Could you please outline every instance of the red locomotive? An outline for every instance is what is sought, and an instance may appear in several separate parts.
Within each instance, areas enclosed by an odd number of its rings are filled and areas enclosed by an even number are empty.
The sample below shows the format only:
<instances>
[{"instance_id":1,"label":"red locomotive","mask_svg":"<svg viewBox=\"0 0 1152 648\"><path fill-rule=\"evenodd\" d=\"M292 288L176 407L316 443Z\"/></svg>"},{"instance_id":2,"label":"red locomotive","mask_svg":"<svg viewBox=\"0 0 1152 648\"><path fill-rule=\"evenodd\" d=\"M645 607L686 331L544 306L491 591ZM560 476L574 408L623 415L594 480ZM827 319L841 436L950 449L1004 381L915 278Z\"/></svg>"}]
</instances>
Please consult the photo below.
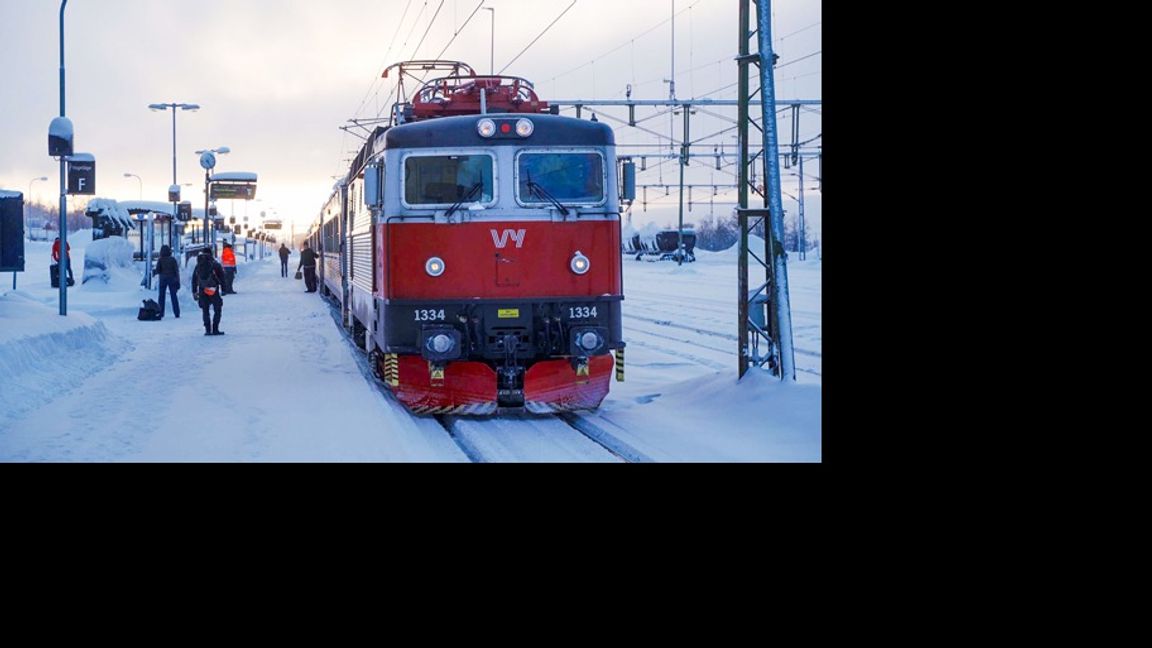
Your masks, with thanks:
<instances>
[{"instance_id":1,"label":"red locomotive","mask_svg":"<svg viewBox=\"0 0 1152 648\"><path fill-rule=\"evenodd\" d=\"M415 413L490 414L505 409L540 413L596 408L607 395L615 361L618 379L622 379L620 197L613 130L601 123L561 116L538 98L530 81L514 77L479 75L460 62L421 61L396 64L402 79L415 71L448 70L448 75L425 83L409 102L399 101L393 109L392 125L375 128L308 234L312 247L321 252L321 292L337 300L355 340L369 353L378 375L405 406Z\"/></svg>"}]
</instances>

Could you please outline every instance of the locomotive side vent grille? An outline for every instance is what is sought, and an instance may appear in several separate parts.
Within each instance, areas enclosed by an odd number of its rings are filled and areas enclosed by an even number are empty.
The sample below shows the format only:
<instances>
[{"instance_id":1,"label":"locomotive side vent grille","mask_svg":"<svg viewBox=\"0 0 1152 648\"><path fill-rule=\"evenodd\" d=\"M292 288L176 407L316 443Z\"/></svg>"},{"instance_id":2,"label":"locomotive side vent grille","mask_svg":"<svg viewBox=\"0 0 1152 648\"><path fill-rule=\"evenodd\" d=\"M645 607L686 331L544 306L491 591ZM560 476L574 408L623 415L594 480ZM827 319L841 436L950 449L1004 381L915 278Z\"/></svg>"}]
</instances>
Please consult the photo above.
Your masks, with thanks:
<instances>
[{"instance_id":1,"label":"locomotive side vent grille","mask_svg":"<svg viewBox=\"0 0 1152 648\"><path fill-rule=\"evenodd\" d=\"M368 235L358 235L351 237L351 265L352 283L359 288L369 292L373 289L372 244L372 237Z\"/></svg>"}]
</instances>

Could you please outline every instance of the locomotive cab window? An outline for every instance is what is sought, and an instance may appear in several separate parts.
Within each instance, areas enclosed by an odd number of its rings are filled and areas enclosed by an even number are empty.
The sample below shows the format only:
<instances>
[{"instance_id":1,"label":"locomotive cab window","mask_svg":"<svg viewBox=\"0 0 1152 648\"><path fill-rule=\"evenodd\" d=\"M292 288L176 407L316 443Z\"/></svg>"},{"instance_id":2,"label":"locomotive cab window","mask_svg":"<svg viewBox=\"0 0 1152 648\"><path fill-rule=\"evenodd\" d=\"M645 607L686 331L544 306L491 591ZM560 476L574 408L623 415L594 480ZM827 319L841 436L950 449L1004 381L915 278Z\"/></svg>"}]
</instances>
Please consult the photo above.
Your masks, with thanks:
<instances>
[{"instance_id":1,"label":"locomotive cab window","mask_svg":"<svg viewBox=\"0 0 1152 648\"><path fill-rule=\"evenodd\" d=\"M517 157L517 200L524 205L550 204L549 196L563 204L596 205L605 201L605 178L603 157L597 152L572 152L532 153L524 152Z\"/></svg>"},{"instance_id":2,"label":"locomotive cab window","mask_svg":"<svg viewBox=\"0 0 1152 648\"><path fill-rule=\"evenodd\" d=\"M440 156L411 156L405 159L405 204L411 206L452 205L460 201L489 204L494 200L493 157L489 155L444 155Z\"/></svg>"}]
</instances>

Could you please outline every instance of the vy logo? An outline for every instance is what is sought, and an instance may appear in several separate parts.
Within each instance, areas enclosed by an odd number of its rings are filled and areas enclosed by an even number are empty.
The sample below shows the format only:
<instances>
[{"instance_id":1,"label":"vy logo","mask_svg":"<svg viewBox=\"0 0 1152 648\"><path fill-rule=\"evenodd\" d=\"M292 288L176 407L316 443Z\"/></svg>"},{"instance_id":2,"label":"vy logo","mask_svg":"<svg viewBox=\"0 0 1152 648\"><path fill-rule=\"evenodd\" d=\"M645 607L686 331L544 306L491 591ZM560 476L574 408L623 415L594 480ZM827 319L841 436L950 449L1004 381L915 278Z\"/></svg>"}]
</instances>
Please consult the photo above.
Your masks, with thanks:
<instances>
[{"instance_id":1,"label":"vy logo","mask_svg":"<svg viewBox=\"0 0 1152 648\"><path fill-rule=\"evenodd\" d=\"M523 247L526 231L525 229L515 230L506 229L499 233L494 228L490 232L494 244L497 249L503 249L507 247L510 238L516 244L516 248L519 249Z\"/></svg>"}]
</instances>

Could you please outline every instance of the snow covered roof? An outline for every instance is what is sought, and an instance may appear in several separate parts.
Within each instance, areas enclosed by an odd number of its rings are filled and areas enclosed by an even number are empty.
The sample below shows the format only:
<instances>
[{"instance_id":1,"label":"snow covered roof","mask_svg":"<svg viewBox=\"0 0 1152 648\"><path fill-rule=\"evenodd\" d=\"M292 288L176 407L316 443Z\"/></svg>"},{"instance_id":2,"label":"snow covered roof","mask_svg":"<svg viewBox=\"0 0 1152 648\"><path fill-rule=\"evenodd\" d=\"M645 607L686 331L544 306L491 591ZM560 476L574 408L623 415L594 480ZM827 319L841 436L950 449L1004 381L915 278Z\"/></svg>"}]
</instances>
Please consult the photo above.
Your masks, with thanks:
<instances>
[{"instance_id":1,"label":"snow covered roof","mask_svg":"<svg viewBox=\"0 0 1152 648\"><path fill-rule=\"evenodd\" d=\"M22 192L15 191L11 191L0 189L0 198L14 198L18 199L23 197Z\"/></svg>"},{"instance_id":2,"label":"snow covered roof","mask_svg":"<svg viewBox=\"0 0 1152 648\"><path fill-rule=\"evenodd\" d=\"M172 215L172 203L153 201L138 201L119 201L119 205L130 213L140 213L149 211L161 214Z\"/></svg>"},{"instance_id":3,"label":"snow covered roof","mask_svg":"<svg viewBox=\"0 0 1152 648\"><path fill-rule=\"evenodd\" d=\"M72 139L74 131L72 121L66 117L55 117L50 124L49 135L54 137L58 137L66 139Z\"/></svg>"},{"instance_id":4,"label":"snow covered roof","mask_svg":"<svg viewBox=\"0 0 1152 648\"><path fill-rule=\"evenodd\" d=\"M210 179L212 182L223 181L236 181L257 182L257 173L251 172L223 172L212 175Z\"/></svg>"},{"instance_id":5,"label":"snow covered roof","mask_svg":"<svg viewBox=\"0 0 1152 648\"><path fill-rule=\"evenodd\" d=\"M87 206L86 213L102 213L109 218L120 223L127 230L134 229L130 215L118 201L111 199L96 198L90 201Z\"/></svg>"}]
</instances>

